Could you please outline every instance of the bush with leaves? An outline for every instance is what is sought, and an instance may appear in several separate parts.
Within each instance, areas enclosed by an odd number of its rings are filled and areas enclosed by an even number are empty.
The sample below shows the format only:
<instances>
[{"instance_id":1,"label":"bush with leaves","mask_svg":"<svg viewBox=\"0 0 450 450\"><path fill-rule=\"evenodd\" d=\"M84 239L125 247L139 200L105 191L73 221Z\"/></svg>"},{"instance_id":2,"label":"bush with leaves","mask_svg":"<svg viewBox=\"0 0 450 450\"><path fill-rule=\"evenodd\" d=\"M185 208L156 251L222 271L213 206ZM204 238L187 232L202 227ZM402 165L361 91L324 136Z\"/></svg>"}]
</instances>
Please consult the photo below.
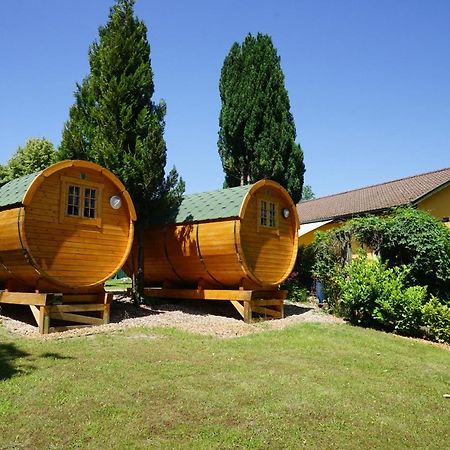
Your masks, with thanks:
<instances>
[{"instance_id":1,"label":"bush with leaves","mask_svg":"<svg viewBox=\"0 0 450 450\"><path fill-rule=\"evenodd\" d=\"M432 297L423 307L423 322L427 330L428 336L437 341L450 343L450 306L441 303L436 297Z\"/></svg>"},{"instance_id":2,"label":"bush with leaves","mask_svg":"<svg viewBox=\"0 0 450 450\"><path fill-rule=\"evenodd\" d=\"M301 284L299 280L298 273L294 270L281 286L281 288L288 291L288 299L295 302L303 302L307 301L309 293L307 289L303 286Z\"/></svg>"},{"instance_id":3,"label":"bush with leaves","mask_svg":"<svg viewBox=\"0 0 450 450\"><path fill-rule=\"evenodd\" d=\"M312 268L312 273L313 277L320 281L322 285L325 298L328 306L332 312L339 313L338 302L341 296L341 290L339 282L342 276L342 272L346 261L346 250L336 238L336 230L326 232L318 232L313 243L314 255L314 262Z\"/></svg>"},{"instance_id":4,"label":"bush with leaves","mask_svg":"<svg viewBox=\"0 0 450 450\"><path fill-rule=\"evenodd\" d=\"M361 255L343 269L343 276L337 280L341 291L340 311L342 315L352 323L364 326L372 326L404 334L415 335L419 333L422 320L422 307L426 299L426 288L418 286L406 287L405 281L409 273L409 268L402 266L390 268L378 260L369 260Z\"/></svg>"},{"instance_id":5,"label":"bush with leaves","mask_svg":"<svg viewBox=\"0 0 450 450\"><path fill-rule=\"evenodd\" d=\"M342 229L337 232L338 237L345 231L349 236L370 247L391 267L407 265L410 269L406 282L409 286L419 285L427 287L429 293L442 298L448 297L450 292L450 230L443 224L427 212L408 207L395 209L390 216L383 217L369 216L351 221Z\"/></svg>"}]
</instances>

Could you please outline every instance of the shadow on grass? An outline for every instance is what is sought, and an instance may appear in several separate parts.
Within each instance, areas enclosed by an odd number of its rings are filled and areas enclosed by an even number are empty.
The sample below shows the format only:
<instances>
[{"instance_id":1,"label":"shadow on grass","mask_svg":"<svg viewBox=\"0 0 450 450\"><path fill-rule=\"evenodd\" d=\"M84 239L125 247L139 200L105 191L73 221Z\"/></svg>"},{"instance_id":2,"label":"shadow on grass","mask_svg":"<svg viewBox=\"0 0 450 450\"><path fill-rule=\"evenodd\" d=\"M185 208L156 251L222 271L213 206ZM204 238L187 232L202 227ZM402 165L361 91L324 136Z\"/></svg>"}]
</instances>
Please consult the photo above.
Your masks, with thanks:
<instances>
[{"instance_id":1,"label":"shadow on grass","mask_svg":"<svg viewBox=\"0 0 450 450\"><path fill-rule=\"evenodd\" d=\"M28 357L31 355L17 348L14 344L10 343L0 343L0 381L8 379L12 377L17 374L28 373L36 367L27 364L23 364L22 361L16 361Z\"/></svg>"},{"instance_id":2,"label":"shadow on grass","mask_svg":"<svg viewBox=\"0 0 450 450\"><path fill-rule=\"evenodd\" d=\"M71 360L75 359L74 357L61 355L57 353L51 352L47 352L40 355L41 358L45 358L57 360Z\"/></svg>"},{"instance_id":3,"label":"shadow on grass","mask_svg":"<svg viewBox=\"0 0 450 450\"><path fill-rule=\"evenodd\" d=\"M0 343L0 381L11 378L16 375L27 375L37 368L29 362L35 360L35 357L29 353L19 349L14 343ZM71 360L76 358L51 352L47 352L37 356L40 358L46 358L56 360Z\"/></svg>"}]
</instances>

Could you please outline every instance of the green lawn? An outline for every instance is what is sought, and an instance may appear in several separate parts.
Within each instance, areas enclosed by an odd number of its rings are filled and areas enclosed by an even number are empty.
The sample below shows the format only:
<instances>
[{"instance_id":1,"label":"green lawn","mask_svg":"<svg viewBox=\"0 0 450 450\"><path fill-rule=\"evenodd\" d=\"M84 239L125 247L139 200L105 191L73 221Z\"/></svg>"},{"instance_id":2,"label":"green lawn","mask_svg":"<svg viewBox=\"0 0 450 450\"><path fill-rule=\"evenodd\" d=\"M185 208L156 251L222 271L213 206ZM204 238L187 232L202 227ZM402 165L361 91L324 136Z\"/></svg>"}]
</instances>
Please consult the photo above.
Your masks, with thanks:
<instances>
[{"instance_id":1,"label":"green lawn","mask_svg":"<svg viewBox=\"0 0 450 450\"><path fill-rule=\"evenodd\" d=\"M13 449L124 448L189 448L193 449L230 448L392 448L448 448L450 427L450 399L443 398L443 394L450 393L450 350L348 325L301 324L279 331L269 331L240 338L226 340L190 334L174 330L137 328L125 331L76 338L44 341L12 337L0 326L0 448Z\"/></svg>"}]
</instances>

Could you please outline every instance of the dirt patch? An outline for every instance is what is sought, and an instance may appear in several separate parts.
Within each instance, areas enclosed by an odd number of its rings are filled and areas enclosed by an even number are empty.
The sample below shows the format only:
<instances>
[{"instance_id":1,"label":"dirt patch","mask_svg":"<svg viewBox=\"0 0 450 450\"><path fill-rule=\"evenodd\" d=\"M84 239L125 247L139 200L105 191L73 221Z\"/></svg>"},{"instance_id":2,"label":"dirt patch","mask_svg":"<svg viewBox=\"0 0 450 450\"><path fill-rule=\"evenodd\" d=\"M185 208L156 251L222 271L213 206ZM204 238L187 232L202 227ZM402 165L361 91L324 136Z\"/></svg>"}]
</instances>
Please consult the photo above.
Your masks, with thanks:
<instances>
[{"instance_id":1,"label":"dirt patch","mask_svg":"<svg viewBox=\"0 0 450 450\"><path fill-rule=\"evenodd\" d=\"M313 303L301 304L285 302L285 319L256 322L251 324L246 324L229 302L191 301L156 302L150 306L145 305L138 307L134 306L129 298L117 293L111 307L111 323L106 325L70 330L43 336L39 334L32 315L28 307L20 306L3 305L0 314L0 320L9 332L33 338L56 339L90 335L133 327L173 327L195 333L223 338L229 338L241 336L270 329L281 329L296 323L309 322L343 323L341 319L328 314L320 309Z\"/></svg>"}]
</instances>

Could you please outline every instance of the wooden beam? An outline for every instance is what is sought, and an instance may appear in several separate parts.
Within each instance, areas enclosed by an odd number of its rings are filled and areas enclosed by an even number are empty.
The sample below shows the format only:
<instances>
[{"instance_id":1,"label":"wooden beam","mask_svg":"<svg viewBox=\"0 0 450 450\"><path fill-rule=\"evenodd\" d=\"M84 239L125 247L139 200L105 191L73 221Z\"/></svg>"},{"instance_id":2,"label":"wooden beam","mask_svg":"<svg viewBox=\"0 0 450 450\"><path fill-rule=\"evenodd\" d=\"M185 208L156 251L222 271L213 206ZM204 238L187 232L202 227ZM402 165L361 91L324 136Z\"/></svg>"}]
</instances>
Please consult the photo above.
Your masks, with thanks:
<instances>
[{"instance_id":1,"label":"wooden beam","mask_svg":"<svg viewBox=\"0 0 450 450\"><path fill-rule=\"evenodd\" d=\"M258 299L256 300L252 300L251 302L252 306L271 306L275 305L278 306L283 304L283 300L277 299L270 299L266 300L262 299Z\"/></svg>"},{"instance_id":2,"label":"wooden beam","mask_svg":"<svg viewBox=\"0 0 450 450\"><path fill-rule=\"evenodd\" d=\"M51 332L59 332L71 330L73 329L88 328L92 327L92 325L68 325L66 326L62 326L50 327L49 330Z\"/></svg>"},{"instance_id":3,"label":"wooden beam","mask_svg":"<svg viewBox=\"0 0 450 450\"><path fill-rule=\"evenodd\" d=\"M244 315L243 317L245 322L247 323L251 323L252 321L252 310L251 303L247 301L248 302L244 302Z\"/></svg>"},{"instance_id":4,"label":"wooden beam","mask_svg":"<svg viewBox=\"0 0 450 450\"><path fill-rule=\"evenodd\" d=\"M253 312L266 315L266 316L270 316L276 318L282 318L282 313L279 311L274 310L272 309L256 306L252 308Z\"/></svg>"},{"instance_id":5,"label":"wooden beam","mask_svg":"<svg viewBox=\"0 0 450 450\"><path fill-rule=\"evenodd\" d=\"M106 324L110 323L110 303L103 305L104 306L103 315L103 323Z\"/></svg>"},{"instance_id":6,"label":"wooden beam","mask_svg":"<svg viewBox=\"0 0 450 450\"><path fill-rule=\"evenodd\" d=\"M42 334L48 334L49 330L50 318L48 311L48 307L46 306L40 306L39 313L39 322L38 320L39 332Z\"/></svg>"},{"instance_id":7,"label":"wooden beam","mask_svg":"<svg viewBox=\"0 0 450 450\"><path fill-rule=\"evenodd\" d=\"M13 304L35 305L39 306L43 306L47 304L47 294L37 293L26 293L18 292L0 291L0 303Z\"/></svg>"},{"instance_id":8,"label":"wooden beam","mask_svg":"<svg viewBox=\"0 0 450 450\"><path fill-rule=\"evenodd\" d=\"M251 299L254 300L273 300L271 299L285 300L287 296L287 291L283 290L253 290Z\"/></svg>"},{"instance_id":9,"label":"wooden beam","mask_svg":"<svg viewBox=\"0 0 450 450\"><path fill-rule=\"evenodd\" d=\"M98 294L64 294L63 299L64 303L98 303L99 299Z\"/></svg>"},{"instance_id":10,"label":"wooden beam","mask_svg":"<svg viewBox=\"0 0 450 450\"><path fill-rule=\"evenodd\" d=\"M243 319L244 317L244 306L240 303L238 301L232 300L230 301L235 308L242 317Z\"/></svg>"},{"instance_id":11,"label":"wooden beam","mask_svg":"<svg viewBox=\"0 0 450 450\"><path fill-rule=\"evenodd\" d=\"M83 324L97 325L101 325L104 323L102 318L99 318L70 313L60 312L54 312L50 314L50 318L61 320L72 322L77 322Z\"/></svg>"},{"instance_id":12,"label":"wooden beam","mask_svg":"<svg viewBox=\"0 0 450 450\"><path fill-rule=\"evenodd\" d=\"M250 301L252 297L252 291L248 290L216 290L206 289L202 290L194 289L173 289L151 288L144 288L144 295L154 298L167 298L180 299L203 300Z\"/></svg>"},{"instance_id":13,"label":"wooden beam","mask_svg":"<svg viewBox=\"0 0 450 450\"><path fill-rule=\"evenodd\" d=\"M34 305L29 305L37 324L39 327L39 308Z\"/></svg>"},{"instance_id":14,"label":"wooden beam","mask_svg":"<svg viewBox=\"0 0 450 450\"><path fill-rule=\"evenodd\" d=\"M55 313L76 312L99 311L104 311L104 304L88 304L86 305L52 305L48 307L50 313Z\"/></svg>"}]
</instances>

